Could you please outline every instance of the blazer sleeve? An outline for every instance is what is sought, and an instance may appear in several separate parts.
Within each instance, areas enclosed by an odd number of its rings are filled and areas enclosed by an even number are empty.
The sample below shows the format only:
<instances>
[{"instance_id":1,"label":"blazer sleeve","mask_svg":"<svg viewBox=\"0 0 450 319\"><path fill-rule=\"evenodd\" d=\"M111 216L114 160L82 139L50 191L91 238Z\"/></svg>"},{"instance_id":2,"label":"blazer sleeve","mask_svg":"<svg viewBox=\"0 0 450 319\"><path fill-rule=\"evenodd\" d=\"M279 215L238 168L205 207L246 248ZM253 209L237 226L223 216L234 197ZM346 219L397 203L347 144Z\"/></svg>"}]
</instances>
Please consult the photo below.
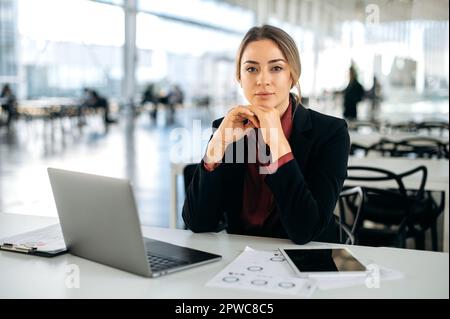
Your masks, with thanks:
<instances>
[{"instance_id":1,"label":"blazer sleeve","mask_svg":"<svg viewBox=\"0 0 450 319\"><path fill-rule=\"evenodd\" d=\"M218 226L224 211L223 200L224 194L222 177L226 166L223 163L212 171L205 170L203 159L199 165L198 165L187 191L182 212L182 216L186 226L194 232L206 232L217 231ZM213 130L219 126L220 120L213 122Z\"/></svg>"},{"instance_id":2,"label":"blazer sleeve","mask_svg":"<svg viewBox=\"0 0 450 319\"><path fill-rule=\"evenodd\" d=\"M296 160L292 160L283 165L274 173L267 176L265 180L272 192L279 209L281 222L291 240L297 244L304 244L310 241L318 239L322 232L326 229L333 214L336 203L347 174L347 165L350 142L347 126L343 120L330 139L322 146L317 159L308 169L309 182L306 182Z\"/></svg>"}]
</instances>

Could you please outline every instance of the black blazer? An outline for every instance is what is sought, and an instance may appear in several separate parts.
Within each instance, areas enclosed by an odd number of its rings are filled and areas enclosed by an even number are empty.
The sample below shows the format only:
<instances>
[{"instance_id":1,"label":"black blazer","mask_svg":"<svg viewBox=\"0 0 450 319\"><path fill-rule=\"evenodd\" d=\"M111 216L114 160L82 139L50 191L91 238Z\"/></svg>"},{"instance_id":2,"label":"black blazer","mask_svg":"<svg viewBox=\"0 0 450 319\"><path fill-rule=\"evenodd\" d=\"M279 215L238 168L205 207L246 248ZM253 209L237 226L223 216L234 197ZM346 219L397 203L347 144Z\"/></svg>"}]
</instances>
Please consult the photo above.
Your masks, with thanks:
<instances>
[{"instance_id":1,"label":"black blazer","mask_svg":"<svg viewBox=\"0 0 450 319\"><path fill-rule=\"evenodd\" d=\"M278 169L275 173L266 176L265 181L273 193L278 213L270 216L266 224L257 229L246 229L241 217L246 154L244 161L233 154L234 163L222 163L213 172L208 172L203 165L203 161L198 165L186 195L182 213L186 226L195 232L206 232L217 231L221 221L225 221L225 227L229 233L285 238L290 238L295 244L303 244L311 241L336 242L337 237L333 213L337 200L347 174L347 165L350 143L347 125L344 120L325 115L306 108L299 104L293 107L293 130L289 141L295 160L290 161ZM241 143L247 144L246 137L229 146L226 152L239 149ZM213 122L213 129L218 128L223 118Z\"/></svg>"}]
</instances>

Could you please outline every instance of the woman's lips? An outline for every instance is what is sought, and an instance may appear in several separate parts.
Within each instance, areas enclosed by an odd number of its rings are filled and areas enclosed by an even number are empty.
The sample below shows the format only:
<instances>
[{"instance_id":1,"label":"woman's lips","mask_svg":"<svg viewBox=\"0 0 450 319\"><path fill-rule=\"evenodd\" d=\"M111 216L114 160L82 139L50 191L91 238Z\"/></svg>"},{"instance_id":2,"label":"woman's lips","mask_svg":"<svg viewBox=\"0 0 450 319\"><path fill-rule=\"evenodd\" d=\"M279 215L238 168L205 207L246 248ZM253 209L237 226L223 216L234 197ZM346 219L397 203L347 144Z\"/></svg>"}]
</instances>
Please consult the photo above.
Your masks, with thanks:
<instances>
[{"instance_id":1,"label":"woman's lips","mask_svg":"<svg viewBox=\"0 0 450 319\"><path fill-rule=\"evenodd\" d=\"M256 93L255 95L260 98L269 98L275 94L273 93L263 92L261 93Z\"/></svg>"}]
</instances>

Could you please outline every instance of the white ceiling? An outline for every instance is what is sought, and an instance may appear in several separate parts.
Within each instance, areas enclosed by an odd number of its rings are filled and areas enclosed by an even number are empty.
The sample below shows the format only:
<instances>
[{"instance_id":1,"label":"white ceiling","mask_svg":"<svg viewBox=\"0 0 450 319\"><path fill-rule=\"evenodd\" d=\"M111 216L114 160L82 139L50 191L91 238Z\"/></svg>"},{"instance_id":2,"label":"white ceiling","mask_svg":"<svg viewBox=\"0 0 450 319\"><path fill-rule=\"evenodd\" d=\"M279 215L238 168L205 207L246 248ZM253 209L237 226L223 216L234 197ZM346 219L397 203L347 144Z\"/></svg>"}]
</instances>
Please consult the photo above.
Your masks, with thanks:
<instances>
[{"instance_id":1,"label":"white ceiling","mask_svg":"<svg viewBox=\"0 0 450 319\"><path fill-rule=\"evenodd\" d=\"M373 21L374 18L381 22L413 20L448 20L449 16L449 0L215 0L221 2L225 2L237 6L249 9L255 12L263 12L264 17L260 21L267 19L267 15L272 16L276 16L286 21L292 21L296 24L308 24L309 15L314 15L314 12L318 12L318 21L330 20L334 23L340 23L346 21L357 20L362 22Z\"/></svg>"}]
</instances>

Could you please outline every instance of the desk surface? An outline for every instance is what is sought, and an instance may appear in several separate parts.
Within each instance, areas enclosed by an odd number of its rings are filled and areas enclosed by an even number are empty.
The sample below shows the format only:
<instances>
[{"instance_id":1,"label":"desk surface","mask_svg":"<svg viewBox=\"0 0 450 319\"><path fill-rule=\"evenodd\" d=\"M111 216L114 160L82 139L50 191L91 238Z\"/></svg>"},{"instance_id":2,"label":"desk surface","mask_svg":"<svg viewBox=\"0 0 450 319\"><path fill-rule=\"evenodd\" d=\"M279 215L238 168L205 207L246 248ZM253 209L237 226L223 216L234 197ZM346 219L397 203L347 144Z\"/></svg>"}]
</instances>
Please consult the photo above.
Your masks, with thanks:
<instances>
[{"instance_id":1,"label":"desk surface","mask_svg":"<svg viewBox=\"0 0 450 319\"><path fill-rule=\"evenodd\" d=\"M145 278L67 254L52 258L45 258L0 251L0 298L175 298L291 298L286 295L271 294L240 290L206 287L205 283L239 255L247 245L259 250L269 250L281 247L294 247L293 243L288 240L232 235L224 233L214 233L194 234L190 231L164 228L143 227L144 236L163 240L180 245L217 253L223 256L221 261L153 279ZM449 253L439 253L401 249L351 246L351 250L360 257L370 259L376 263L405 273L405 279L390 281L381 281L380 288L368 288L364 285L330 290L316 290L311 298L449 298ZM57 219L41 217L0 213L0 238L55 223ZM80 288L67 288L65 284L72 264L76 264L80 270ZM320 243L309 243L308 246L324 246Z\"/></svg>"}]
</instances>

